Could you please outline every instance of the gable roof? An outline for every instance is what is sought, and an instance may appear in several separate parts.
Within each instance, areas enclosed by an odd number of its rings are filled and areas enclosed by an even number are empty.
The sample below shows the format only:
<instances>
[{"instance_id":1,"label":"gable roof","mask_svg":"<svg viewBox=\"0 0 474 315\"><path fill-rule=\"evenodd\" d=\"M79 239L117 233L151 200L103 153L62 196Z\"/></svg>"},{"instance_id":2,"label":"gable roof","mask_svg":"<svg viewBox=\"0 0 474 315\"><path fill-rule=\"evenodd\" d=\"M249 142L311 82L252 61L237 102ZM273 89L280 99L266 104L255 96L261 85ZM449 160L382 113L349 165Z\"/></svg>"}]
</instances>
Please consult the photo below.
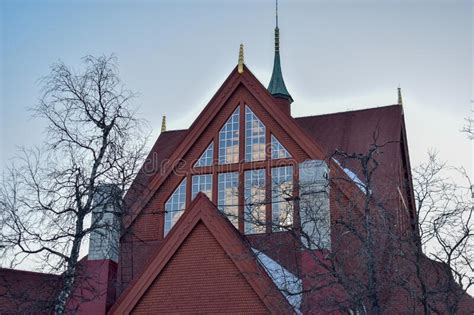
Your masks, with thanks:
<instances>
[{"instance_id":1,"label":"gable roof","mask_svg":"<svg viewBox=\"0 0 474 315\"><path fill-rule=\"evenodd\" d=\"M245 65L244 72L240 74L236 66L207 105L190 127L180 143L174 149L168 158L172 161L180 161L188 151L225 104L240 85L244 86L259 103L265 106L265 109L282 128L286 130L288 134L298 140L297 143L308 156L314 159L324 159L324 151L313 139L300 128L296 122L278 106L275 99L250 71ZM173 163L168 163L149 179L146 189L142 191L139 198L125 198L133 203L128 204L130 210L129 215L124 217L124 226L126 230L131 224L153 196L158 188L170 174L176 165L170 165Z\"/></svg>"},{"instance_id":2,"label":"gable roof","mask_svg":"<svg viewBox=\"0 0 474 315\"><path fill-rule=\"evenodd\" d=\"M257 261L250 247L242 236L233 226L230 222L203 193L199 193L167 236L163 244L150 261L141 276L131 283L111 309L110 314L129 314L153 282L162 272L175 254L198 224L204 224L209 231L235 265L261 300L271 313L293 313L292 309L285 298L275 285L265 270Z\"/></svg>"}]
</instances>

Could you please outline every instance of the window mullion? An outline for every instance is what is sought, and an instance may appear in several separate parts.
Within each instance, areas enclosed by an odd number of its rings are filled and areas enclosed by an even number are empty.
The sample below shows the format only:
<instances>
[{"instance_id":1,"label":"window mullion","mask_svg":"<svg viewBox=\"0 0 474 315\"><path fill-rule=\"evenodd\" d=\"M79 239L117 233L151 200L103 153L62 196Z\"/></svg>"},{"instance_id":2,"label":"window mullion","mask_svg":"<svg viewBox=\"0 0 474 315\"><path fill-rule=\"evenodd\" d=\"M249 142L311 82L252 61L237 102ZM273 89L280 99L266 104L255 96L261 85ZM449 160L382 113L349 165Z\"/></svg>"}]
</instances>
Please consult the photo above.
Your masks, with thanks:
<instances>
[{"instance_id":1,"label":"window mullion","mask_svg":"<svg viewBox=\"0 0 474 315\"><path fill-rule=\"evenodd\" d=\"M245 201L244 194L244 174L243 170L239 167L238 202L238 215L239 219L238 223L239 231L244 234L244 205ZM241 101L239 102L240 110L239 133L239 165L245 161L245 104Z\"/></svg>"},{"instance_id":2,"label":"window mullion","mask_svg":"<svg viewBox=\"0 0 474 315\"><path fill-rule=\"evenodd\" d=\"M266 159L265 168L266 178L265 183L266 187L265 188L266 214L266 232L269 233L272 231L272 182L270 162L271 160L271 150L268 149L271 147L271 133L267 127L265 130L265 161Z\"/></svg>"},{"instance_id":3,"label":"window mullion","mask_svg":"<svg viewBox=\"0 0 474 315\"><path fill-rule=\"evenodd\" d=\"M218 164L219 142L219 131L217 131L217 136L216 134L213 140L214 146L213 157L212 166L213 164L212 171L212 176L213 174L212 181L212 199L215 204L218 204L218 180L217 169L216 165Z\"/></svg>"},{"instance_id":4,"label":"window mullion","mask_svg":"<svg viewBox=\"0 0 474 315\"><path fill-rule=\"evenodd\" d=\"M188 173L186 177L187 183L186 189L186 193L185 204L184 209L188 209L187 208L191 202L192 194L192 179L191 172L188 172Z\"/></svg>"}]
</instances>

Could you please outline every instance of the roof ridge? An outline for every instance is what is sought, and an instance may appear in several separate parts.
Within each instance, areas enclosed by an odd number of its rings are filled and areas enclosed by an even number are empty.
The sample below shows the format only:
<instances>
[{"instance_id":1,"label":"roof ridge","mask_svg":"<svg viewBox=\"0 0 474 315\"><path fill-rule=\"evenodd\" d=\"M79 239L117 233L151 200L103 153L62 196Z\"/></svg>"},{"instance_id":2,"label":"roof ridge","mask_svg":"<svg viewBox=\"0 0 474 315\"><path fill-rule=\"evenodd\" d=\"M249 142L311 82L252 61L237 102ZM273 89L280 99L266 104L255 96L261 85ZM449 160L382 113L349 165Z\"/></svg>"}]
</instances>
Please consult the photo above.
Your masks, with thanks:
<instances>
[{"instance_id":1,"label":"roof ridge","mask_svg":"<svg viewBox=\"0 0 474 315\"><path fill-rule=\"evenodd\" d=\"M160 133L167 133L180 132L187 131L190 129L188 128L183 128L183 129L167 130Z\"/></svg>"},{"instance_id":2,"label":"roof ridge","mask_svg":"<svg viewBox=\"0 0 474 315\"><path fill-rule=\"evenodd\" d=\"M12 272L30 274L42 275L51 276L60 277L60 275L52 273L47 273L35 271L25 270L20 269L8 268L0 267L0 271L4 270L8 272Z\"/></svg>"},{"instance_id":3,"label":"roof ridge","mask_svg":"<svg viewBox=\"0 0 474 315\"><path fill-rule=\"evenodd\" d=\"M296 117L291 117L294 119L310 118L315 117L319 117L333 115L349 113L360 112L373 110L382 109L390 107L401 107L401 105L397 104L394 104L390 105L385 105L374 107L353 110L341 111L330 113L323 114L317 115L312 115Z\"/></svg>"}]
</instances>

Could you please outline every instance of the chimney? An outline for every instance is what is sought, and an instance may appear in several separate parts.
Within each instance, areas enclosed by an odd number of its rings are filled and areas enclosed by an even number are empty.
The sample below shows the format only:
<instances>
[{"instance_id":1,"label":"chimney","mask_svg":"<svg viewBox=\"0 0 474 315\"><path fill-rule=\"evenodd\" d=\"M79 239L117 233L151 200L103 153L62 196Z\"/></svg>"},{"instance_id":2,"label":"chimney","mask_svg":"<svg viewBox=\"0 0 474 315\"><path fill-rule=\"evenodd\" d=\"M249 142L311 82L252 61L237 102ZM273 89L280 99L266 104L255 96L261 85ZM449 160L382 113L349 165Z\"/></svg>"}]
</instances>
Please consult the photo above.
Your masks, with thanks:
<instances>
[{"instance_id":1,"label":"chimney","mask_svg":"<svg viewBox=\"0 0 474 315\"><path fill-rule=\"evenodd\" d=\"M90 239L88 260L111 260L118 263L119 248L120 228L121 200L121 191L116 184L102 184L97 187L94 197L94 207L92 211L91 227L93 230L90 235Z\"/></svg>"},{"instance_id":2,"label":"chimney","mask_svg":"<svg viewBox=\"0 0 474 315\"><path fill-rule=\"evenodd\" d=\"M302 243L309 249L331 249L331 231L329 194L330 190L329 181L329 169L325 161L319 160L308 160L299 164L299 176L300 200L299 207L302 236Z\"/></svg>"}]
</instances>

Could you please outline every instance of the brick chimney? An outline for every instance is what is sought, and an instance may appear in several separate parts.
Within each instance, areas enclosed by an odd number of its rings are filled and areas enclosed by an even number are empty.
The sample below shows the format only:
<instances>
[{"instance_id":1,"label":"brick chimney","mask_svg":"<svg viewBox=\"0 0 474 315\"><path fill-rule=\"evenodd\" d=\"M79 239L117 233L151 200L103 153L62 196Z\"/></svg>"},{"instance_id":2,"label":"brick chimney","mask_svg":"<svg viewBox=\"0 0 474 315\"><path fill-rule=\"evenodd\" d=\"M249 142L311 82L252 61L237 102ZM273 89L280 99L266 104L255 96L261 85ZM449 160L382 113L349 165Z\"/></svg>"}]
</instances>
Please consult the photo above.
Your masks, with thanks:
<instances>
[{"instance_id":1,"label":"brick chimney","mask_svg":"<svg viewBox=\"0 0 474 315\"><path fill-rule=\"evenodd\" d=\"M91 226L93 230L90 235L90 239L88 260L111 260L118 263L120 228L121 200L121 191L116 184L103 184L98 186L94 198L94 208L92 212Z\"/></svg>"}]
</instances>

